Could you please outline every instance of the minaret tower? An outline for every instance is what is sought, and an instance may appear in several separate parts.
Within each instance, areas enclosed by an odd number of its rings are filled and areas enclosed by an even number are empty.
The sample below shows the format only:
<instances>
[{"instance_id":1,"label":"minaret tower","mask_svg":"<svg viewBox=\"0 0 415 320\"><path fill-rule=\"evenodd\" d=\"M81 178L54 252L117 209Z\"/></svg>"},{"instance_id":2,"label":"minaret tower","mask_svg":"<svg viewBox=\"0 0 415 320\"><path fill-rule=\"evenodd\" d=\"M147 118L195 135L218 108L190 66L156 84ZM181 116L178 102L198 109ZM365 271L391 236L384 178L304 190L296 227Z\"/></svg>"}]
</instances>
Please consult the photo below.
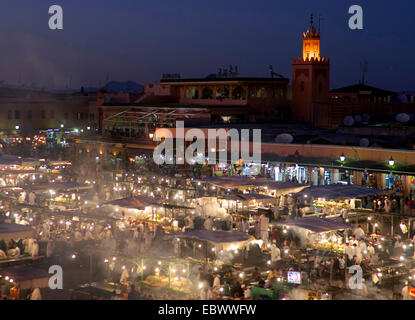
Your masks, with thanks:
<instances>
[{"instance_id":1,"label":"minaret tower","mask_svg":"<svg viewBox=\"0 0 415 320\"><path fill-rule=\"evenodd\" d=\"M292 113L294 120L301 122L313 122L314 116L314 104L328 102L329 81L330 71L330 63L329 59L320 56L320 26L317 32L313 24L313 16L311 15L310 25L306 32L302 35L303 45L303 57L293 59L292 68L293 72L292 77Z\"/></svg>"}]
</instances>

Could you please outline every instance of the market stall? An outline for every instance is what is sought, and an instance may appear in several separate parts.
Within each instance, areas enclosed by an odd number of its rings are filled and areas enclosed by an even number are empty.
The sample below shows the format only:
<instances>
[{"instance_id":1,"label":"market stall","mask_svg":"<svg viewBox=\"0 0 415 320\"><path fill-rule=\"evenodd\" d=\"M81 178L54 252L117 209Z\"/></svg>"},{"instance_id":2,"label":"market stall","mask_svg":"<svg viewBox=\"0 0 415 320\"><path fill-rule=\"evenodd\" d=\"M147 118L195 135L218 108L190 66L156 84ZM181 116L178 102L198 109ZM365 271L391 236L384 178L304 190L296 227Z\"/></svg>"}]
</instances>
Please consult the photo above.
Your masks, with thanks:
<instances>
[{"instance_id":1,"label":"market stall","mask_svg":"<svg viewBox=\"0 0 415 320\"><path fill-rule=\"evenodd\" d=\"M18 265L14 266L2 267L0 271L0 279L3 278L12 286L14 283L18 283L21 290L25 290L35 288L48 288L50 275L47 271L33 267L24 265Z\"/></svg>"},{"instance_id":2,"label":"market stall","mask_svg":"<svg viewBox=\"0 0 415 320\"><path fill-rule=\"evenodd\" d=\"M222 263L226 261L230 261L241 249L249 245L251 240L251 236L245 233L236 231L223 231L201 230L189 230L189 231L173 234L169 236L177 242L177 247L176 251L180 252L182 256L188 256L189 259L218 261ZM181 252L185 248L192 249L185 252Z\"/></svg>"},{"instance_id":3,"label":"market stall","mask_svg":"<svg viewBox=\"0 0 415 320\"><path fill-rule=\"evenodd\" d=\"M261 178L238 176L222 176L220 177L211 177L198 180L198 182L208 184L216 188L232 190L237 190L241 192L248 193L256 193L265 194L271 196L278 196L284 194L296 193L302 190L308 186L293 182L279 182L270 180L265 178Z\"/></svg>"},{"instance_id":4,"label":"market stall","mask_svg":"<svg viewBox=\"0 0 415 320\"><path fill-rule=\"evenodd\" d=\"M333 184L331 185L308 187L295 194L296 197L300 199L305 205L303 209L304 213L309 215L312 214L322 214L328 216L334 216L342 214L342 209L349 210L366 210L368 206L366 197L385 194L385 191L354 185Z\"/></svg>"},{"instance_id":5,"label":"market stall","mask_svg":"<svg viewBox=\"0 0 415 320\"><path fill-rule=\"evenodd\" d=\"M90 184L83 184L75 182L67 181L66 182L52 181L53 182L35 184L23 186L21 188L22 202L26 201L26 194L29 195L28 200L29 204L46 203L52 209L60 210L62 211L71 209L73 210L78 208L81 203L81 193L94 187Z\"/></svg>"},{"instance_id":6,"label":"market stall","mask_svg":"<svg viewBox=\"0 0 415 320\"><path fill-rule=\"evenodd\" d=\"M352 226L335 221L323 218L309 217L311 218L293 219L281 222L275 222L274 224L283 228L283 232L286 234L288 229L292 230L300 239L304 246L304 247L313 249L334 251L342 254L346 245L344 236L338 232L352 228Z\"/></svg>"}]
</instances>

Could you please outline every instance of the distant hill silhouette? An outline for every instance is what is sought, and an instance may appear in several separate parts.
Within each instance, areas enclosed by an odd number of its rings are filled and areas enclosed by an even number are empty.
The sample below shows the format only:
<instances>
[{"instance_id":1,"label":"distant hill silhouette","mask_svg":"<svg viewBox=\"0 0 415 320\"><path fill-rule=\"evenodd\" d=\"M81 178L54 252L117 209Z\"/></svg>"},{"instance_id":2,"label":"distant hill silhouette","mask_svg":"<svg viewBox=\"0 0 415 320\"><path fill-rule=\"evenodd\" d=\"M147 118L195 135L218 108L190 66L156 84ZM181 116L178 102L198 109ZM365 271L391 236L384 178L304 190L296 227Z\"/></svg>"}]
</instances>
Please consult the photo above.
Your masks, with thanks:
<instances>
[{"instance_id":1,"label":"distant hill silhouette","mask_svg":"<svg viewBox=\"0 0 415 320\"><path fill-rule=\"evenodd\" d=\"M118 92L135 93L139 93L141 92L143 87L141 84L131 81L123 82L115 81L111 81L101 88L101 90L108 92ZM86 88L86 90L91 89L93 88Z\"/></svg>"}]
</instances>

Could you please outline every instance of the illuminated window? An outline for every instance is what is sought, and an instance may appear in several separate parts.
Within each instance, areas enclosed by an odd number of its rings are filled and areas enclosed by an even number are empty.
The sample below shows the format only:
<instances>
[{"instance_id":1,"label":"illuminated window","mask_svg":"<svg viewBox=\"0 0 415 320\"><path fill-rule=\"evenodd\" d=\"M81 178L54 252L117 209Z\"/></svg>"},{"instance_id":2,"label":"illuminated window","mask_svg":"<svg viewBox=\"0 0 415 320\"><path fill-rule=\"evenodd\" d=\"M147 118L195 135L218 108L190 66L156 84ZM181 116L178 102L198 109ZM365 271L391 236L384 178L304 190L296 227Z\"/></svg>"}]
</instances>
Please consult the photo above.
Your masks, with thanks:
<instances>
[{"instance_id":1,"label":"illuminated window","mask_svg":"<svg viewBox=\"0 0 415 320\"><path fill-rule=\"evenodd\" d=\"M259 88L256 93L256 97L259 98L267 98L268 96L266 88Z\"/></svg>"},{"instance_id":2,"label":"illuminated window","mask_svg":"<svg viewBox=\"0 0 415 320\"><path fill-rule=\"evenodd\" d=\"M220 100L223 99L229 99L229 88L227 87L218 87L216 93L216 99Z\"/></svg>"},{"instance_id":3,"label":"illuminated window","mask_svg":"<svg viewBox=\"0 0 415 320\"><path fill-rule=\"evenodd\" d=\"M195 87L190 87L192 88L187 88L185 92L185 98L188 99L198 99L199 97L199 92L197 88Z\"/></svg>"}]
</instances>

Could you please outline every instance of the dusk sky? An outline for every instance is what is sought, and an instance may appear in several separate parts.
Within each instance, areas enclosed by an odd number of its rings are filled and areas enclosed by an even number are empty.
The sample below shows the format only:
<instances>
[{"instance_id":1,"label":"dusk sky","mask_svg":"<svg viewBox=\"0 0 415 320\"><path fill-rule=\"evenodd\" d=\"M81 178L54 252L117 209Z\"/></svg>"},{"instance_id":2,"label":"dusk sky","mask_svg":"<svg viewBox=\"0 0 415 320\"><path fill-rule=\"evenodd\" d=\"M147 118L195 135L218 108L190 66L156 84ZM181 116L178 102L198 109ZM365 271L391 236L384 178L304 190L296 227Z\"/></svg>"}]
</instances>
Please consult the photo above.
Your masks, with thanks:
<instances>
[{"instance_id":1,"label":"dusk sky","mask_svg":"<svg viewBox=\"0 0 415 320\"><path fill-rule=\"evenodd\" d=\"M108 73L110 80L126 81L132 80L143 84L158 81L163 73L181 73L182 77L203 77L216 72L219 67L238 65L241 76L269 76L268 67L272 63L275 71L291 79L291 61L302 54L301 34L309 27L310 13L315 14L315 24L317 28L319 13L323 18L321 29L321 56L331 58L331 89L357 83L360 78L360 61L365 57L369 63L367 78L368 84L395 91L415 90L415 17L415 1L401 0L360 0L354 1L334 0L295 0L291 1L271 0L212 0L208 1L190 0L59 0L52 1L38 0L4 0L0 12L0 79L13 84L18 84L20 74L21 83L36 83L38 87L65 88L72 76L71 88L104 85ZM48 27L48 7L54 4L62 5L64 15L64 29L51 31ZM364 12L364 30L349 30L348 25L348 8L355 4L362 5Z\"/></svg>"}]
</instances>

